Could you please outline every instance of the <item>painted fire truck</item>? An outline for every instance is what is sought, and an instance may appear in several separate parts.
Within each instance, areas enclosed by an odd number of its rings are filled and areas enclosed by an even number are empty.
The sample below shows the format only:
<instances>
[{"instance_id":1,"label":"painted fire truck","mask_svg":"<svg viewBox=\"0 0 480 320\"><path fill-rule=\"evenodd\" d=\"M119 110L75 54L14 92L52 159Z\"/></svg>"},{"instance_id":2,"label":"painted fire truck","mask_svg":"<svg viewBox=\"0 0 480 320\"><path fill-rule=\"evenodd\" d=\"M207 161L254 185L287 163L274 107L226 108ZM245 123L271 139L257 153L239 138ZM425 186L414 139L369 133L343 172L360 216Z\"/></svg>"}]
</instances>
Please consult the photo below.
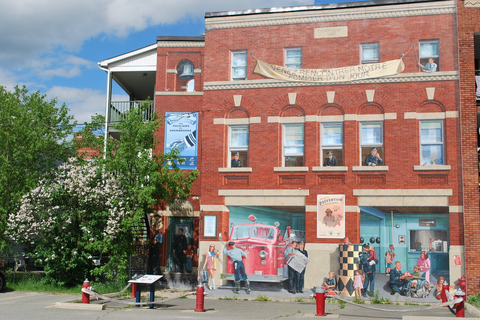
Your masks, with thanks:
<instances>
[{"instance_id":1,"label":"painted fire truck","mask_svg":"<svg viewBox=\"0 0 480 320\"><path fill-rule=\"evenodd\" d=\"M248 257L244 259L245 271L250 281L269 282L280 282L288 279L288 274L284 256L284 251L291 240L295 240L304 239L304 231L293 231L290 226L284 231L280 231L278 222L273 225L257 224L255 216L250 215L249 219L253 223L234 226L233 225L228 241L235 241L236 247L248 253ZM234 268L231 258L227 256L227 274L222 274L222 278L229 280L233 280Z\"/></svg>"}]
</instances>

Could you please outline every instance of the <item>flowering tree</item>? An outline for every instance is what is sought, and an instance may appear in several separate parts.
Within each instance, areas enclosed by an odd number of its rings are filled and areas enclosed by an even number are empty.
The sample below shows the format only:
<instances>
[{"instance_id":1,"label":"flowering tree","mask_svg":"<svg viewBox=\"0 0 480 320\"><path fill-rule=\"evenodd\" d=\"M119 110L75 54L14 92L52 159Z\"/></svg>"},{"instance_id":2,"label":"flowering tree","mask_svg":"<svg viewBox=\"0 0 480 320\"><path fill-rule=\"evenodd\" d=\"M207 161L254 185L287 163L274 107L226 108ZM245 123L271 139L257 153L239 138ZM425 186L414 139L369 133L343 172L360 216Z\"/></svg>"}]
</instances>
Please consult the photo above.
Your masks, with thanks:
<instances>
[{"instance_id":1,"label":"flowering tree","mask_svg":"<svg viewBox=\"0 0 480 320\"><path fill-rule=\"evenodd\" d=\"M57 100L47 100L45 95L35 92L29 93L27 89L16 86L13 91L9 91L4 87L0 86L0 216L0 251L5 253L4 249L10 244L5 235L7 215L17 211L21 197L36 186L39 179L53 169L60 163L66 161L72 154L71 136L75 123L72 117L68 115L68 109L65 105L57 106Z\"/></svg>"},{"instance_id":2,"label":"flowering tree","mask_svg":"<svg viewBox=\"0 0 480 320\"><path fill-rule=\"evenodd\" d=\"M107 172L94 163L89 162L79 165L73 157L66 163L60 165L54 177L41 180L36 188L22 198L20 210L10 215L8 220L9 234L15 242L26 244L29 255L45 266L46 278L60 284L71 285L76 285L82 282L94 268L92 256L113 250L122 235L122 229L131 230L131 223L124 199L125 190L115 176ZM119 261L113 256L108 265L98 269L96 273L109 272Z\"/></svg>"},{"instance_id":3,"label":"flowering tree","mask_svg":"<svg viewBox=\"0 0 480 320\"><path fill-rule=\"evenodd\" d=\"M103 274L108 277L115 274L124 279L128 256L133 253L133 239L137 236L135 227L142 225L159 200L169 204L177 197L187 197L194 182L198 175L197 171L182 171L173 163L173 170L165 164L173 160L180 160L176 152L165 154L153 151L157 146L155 134L160 124L157 118L145 120L145 115L148 103L123 114L123 120L114 126L121 134L121 140L108 139L107 151L104 155L103 137L97 134L104 121L104 117L96 115L80 134L81 139L75 139L76 149L96 149L102 156L86 161L80 157L60 166L52 178L41 180L38 186L22 199L20 210L10 214L8 219L9 235L18 243L25 244L29 255L41 261L45 266L47 278L61 284L72 285L80 283L87 275ZM95 267L92 259L93 255L108 255L109 259L106 264L100 267Z\"/></svg>"}]
</instances>

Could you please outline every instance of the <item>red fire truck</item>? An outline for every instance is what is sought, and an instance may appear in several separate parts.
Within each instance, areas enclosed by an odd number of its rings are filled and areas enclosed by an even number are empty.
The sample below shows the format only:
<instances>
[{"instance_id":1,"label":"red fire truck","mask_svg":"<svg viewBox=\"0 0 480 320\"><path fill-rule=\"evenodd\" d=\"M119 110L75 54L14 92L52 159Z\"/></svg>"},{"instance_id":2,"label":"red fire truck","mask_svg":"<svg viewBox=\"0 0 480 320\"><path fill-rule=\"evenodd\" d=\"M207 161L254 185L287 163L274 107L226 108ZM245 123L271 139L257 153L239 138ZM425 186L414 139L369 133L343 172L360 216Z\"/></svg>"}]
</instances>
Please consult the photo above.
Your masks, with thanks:
<instances>
[{"instance_id":1,"label":"red fire truck","mask_svg":"<svg viewBox=\"0 0 480 320\"><path fill-rule=\"evenodd\" d=\"M278 229L279 223L277 222L273 225L258 224L254 216L250 214L249 219L253 223L233 226L228 241L235 241L236 247L248 253L248 258L244 259L245 271L250 281L273 282L280 282L288 279L286 264L285 265L284 251L290 239L303 239L304 231L293 231L289 225L284 232ZM227 274L222 274L222 278L229 280L233 280L234 268L232 260L227 256Z\"/></svg>"}]
</instances>

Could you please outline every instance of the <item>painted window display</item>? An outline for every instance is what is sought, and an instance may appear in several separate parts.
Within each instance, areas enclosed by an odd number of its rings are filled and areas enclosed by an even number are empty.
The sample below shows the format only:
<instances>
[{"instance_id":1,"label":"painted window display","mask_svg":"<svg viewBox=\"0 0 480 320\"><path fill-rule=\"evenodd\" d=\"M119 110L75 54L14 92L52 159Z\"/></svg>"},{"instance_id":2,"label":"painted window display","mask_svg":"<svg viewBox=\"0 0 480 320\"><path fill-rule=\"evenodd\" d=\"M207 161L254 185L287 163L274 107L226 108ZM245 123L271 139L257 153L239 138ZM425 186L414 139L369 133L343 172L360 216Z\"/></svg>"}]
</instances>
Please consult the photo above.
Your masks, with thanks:
<instances>
[{"instance_id":1,"label":"painted window display","mask_svg":"<svg viewBox=\"0 0 480 320\"><path fill-rule=\"evenodd\" d=\"M317 238L345 238L345 195L317 195Z\"/></svg>"}]
</instances>

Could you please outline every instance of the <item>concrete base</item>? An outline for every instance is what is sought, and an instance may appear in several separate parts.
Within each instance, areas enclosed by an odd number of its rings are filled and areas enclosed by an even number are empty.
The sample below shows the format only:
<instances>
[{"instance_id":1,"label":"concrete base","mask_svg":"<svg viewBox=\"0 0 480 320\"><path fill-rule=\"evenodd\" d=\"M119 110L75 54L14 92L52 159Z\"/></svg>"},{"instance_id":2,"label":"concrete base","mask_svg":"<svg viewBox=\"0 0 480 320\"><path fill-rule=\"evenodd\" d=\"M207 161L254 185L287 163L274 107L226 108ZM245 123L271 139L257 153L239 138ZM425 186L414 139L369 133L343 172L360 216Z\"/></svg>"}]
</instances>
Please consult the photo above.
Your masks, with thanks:
<instances>
[{"instance_id":1,"label":"concrete base","mask_svg":"<svg viewBox=\"0 0 480 320\"><path fill-rule=\"evenodd\" d=\"M94 304L74 303L62 302L58 302L55 304L55 308L60 309L82 310L97 311L104 310L106 305L102 304Z\"/></svg>"}]
</instances>

